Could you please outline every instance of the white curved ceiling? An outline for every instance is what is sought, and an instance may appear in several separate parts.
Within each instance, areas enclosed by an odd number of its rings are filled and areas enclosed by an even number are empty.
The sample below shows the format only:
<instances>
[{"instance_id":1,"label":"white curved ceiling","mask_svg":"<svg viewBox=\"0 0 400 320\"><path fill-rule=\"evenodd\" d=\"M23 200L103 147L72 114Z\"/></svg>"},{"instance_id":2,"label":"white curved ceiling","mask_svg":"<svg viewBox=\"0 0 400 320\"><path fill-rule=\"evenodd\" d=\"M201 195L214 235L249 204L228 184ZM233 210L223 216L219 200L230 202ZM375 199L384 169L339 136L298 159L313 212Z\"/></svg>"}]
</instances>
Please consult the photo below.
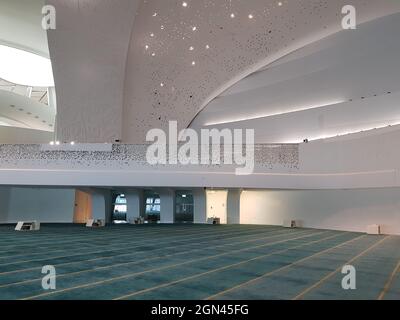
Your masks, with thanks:
<instances>
[{"instance_id":1,"label":"white curved ceiling","mask_svg":"<svg viewBox=\"0 0 400 320\"><path fill-rule=\"evenodd\" d=\"M33 53L3 45L0 44L0 61L5 62L0 65L0 78L12 83L20 85L42 87L54 87L54 82L51 62L49 58L43 57Z\"/></svg>"},{"instance_id":2,"label":"white curved ceiling","mask_svg":"<svg viewBox=\"0 0 400 320\"><path fill-rule=\"evenodd\" d=\"M49 57L49 54L46 31L41 27L42 17L42 8L45 4L45 0L0 0L0 44L4 44L40 55L45 57Z\"/></svg>"},{"instance_id":3,"label":"white curved ceiling","mask_svg":"<svg viewBox=\"0 0 400 320\"><path fill-rule=\"evenodd\" d=\"M223 1L193 0L188 2L188 7L182 7L182 1L162 0L152 0L142 5L135 21L126 68L125 94L123 118L123 141L136 142L143 141L147 131L152 128L167 128L169 120L178 120L179 129L187 127L198 112L214 98L231 85L261 67L301 47L341 30L342 7L349 2L345 0L321 0L277 1L273 0ZM356 7L359 24L400 10L400 2L367 0L356 0L351 3ZM231 13L236 15L231 19Z\"/></svg>"},{"instance_id":4,"label":"white curved ceiling","mask_svg":"<svg viewBox=\"0 0 400 320\"><path fill-rule=\"evenodd\" d=\"M169 120L178 120L180 129L187 127L202 108L229 87L253 72L304 46L324 38L341 30L342 8L349 1L341 0L313 0L285 1L263 0L231 1L188 0L185 8L179 0L152 0L140 1L116 0L83 1L47 0L57 8L57 30L49 32L49 42L57 90L59 136L63 141L96 142L109 142L119 138L128 143L143 142L148 130L154 128L167 128ZM351 2L357 8L357 18L360 23L400 11L400 2L389 0L355 0Z\"/></svg>"},{"instance_id":5,"label":"white curved ceiling","mask_svg":"<svg viewBox=\"0 0 400 320\"><path fill-rule=\"evenodd\" d=\"M400 123L400 111L398 103L400 96L400 43L398 39L400 28L400 14L395 14L359 25L356 32L343 31L305 47L279 60L267 68L253 74L239 82L214 100L198 114L191 127L197 129L204 127L231 128L255 128L257 142L292 143L366 130Z\"/></svg>"},{"instance_id":6,"label":"white curved ceiling","mask_svg":"<svg viewBox=\"0 0 400 320\"><path fill-rule=\"evenodd\" d=\"M45 4L45 0L0 0L0 127L2 143L23 142L27 143L40 141L45 142L54 130L55 124L55 112L54 105L50 106L42 101L47 99L47 87L54 87L51 62L49 58L49 53L46 30L42 29L42 9Z\"/></svg>"},{"instance_id":7,"label":"white curved ceiling","mask_svg":"<svg viewBox=\"0 0 400 320\"><path fill-rule=\"evenodd\" d=\"M55 122L55 110L49 106L35 101L25 96L20 95L13 92L9 92L4 90L0 90L0 122L8 126L20 128L31 129L51 132L54 131ZM28 144L30 141L26 141Z\"/></svg>"}]
</instances>

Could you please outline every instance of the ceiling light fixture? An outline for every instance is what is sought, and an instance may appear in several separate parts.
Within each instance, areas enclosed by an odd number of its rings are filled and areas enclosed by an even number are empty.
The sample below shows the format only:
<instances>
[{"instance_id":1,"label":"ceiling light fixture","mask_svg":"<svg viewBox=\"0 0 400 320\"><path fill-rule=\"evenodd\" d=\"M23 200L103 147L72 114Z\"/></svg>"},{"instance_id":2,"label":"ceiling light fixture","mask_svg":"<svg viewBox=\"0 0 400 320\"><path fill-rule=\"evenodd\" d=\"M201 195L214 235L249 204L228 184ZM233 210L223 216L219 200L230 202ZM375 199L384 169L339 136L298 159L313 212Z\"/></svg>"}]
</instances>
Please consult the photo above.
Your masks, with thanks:
<instances>
[{"instance_id":1,"label":"ceiling light fixture","mask_svg":"<svg viewBox=\"0 0 400 320\"><path fill-rule=\"evenodd\" d=\"M189 48L190 51L193 51L194 49L193 45L192 47L191 45Z\"/></svg>"},{"instance_id":2,"label":"ceiling light fixture","mask_svg":"<svg viewBox=\"0 0 400 320\"><path fill-rule=\"evenodd\" d=\"M231 18L235 18L235 14L233 13L231 13L230 16Z\"/></svg>"},{"instance_id":3,"label":"ceiling light fixture","mask_svg":"<svg viewBox=\"0 0 400 320\"><path fill-rule=\"evenodd\" d=\"M249 14L248 17L249 19L253 19L254 18L253 14Z\"/></svg>"},{"instance_id":4,"label":"ceiling light fixture","mask_svg":"<svg viewBox=\"0 0 400 320\"><path fill-rule=\"evenodd\" d=\"M187 7L188 6L187 2L183 2L182 5L183 7Z\"/></svg>"},{"instance_id":5,"label":"ceiling light fixture","mask_svg":"<svg viewBox=\"0 0 400 320\"><path fill-rule=\"evenodd\" d=\"M197 63L195 61L192 61L192 66L193 66Z\"/></svg>"}]
</instances>

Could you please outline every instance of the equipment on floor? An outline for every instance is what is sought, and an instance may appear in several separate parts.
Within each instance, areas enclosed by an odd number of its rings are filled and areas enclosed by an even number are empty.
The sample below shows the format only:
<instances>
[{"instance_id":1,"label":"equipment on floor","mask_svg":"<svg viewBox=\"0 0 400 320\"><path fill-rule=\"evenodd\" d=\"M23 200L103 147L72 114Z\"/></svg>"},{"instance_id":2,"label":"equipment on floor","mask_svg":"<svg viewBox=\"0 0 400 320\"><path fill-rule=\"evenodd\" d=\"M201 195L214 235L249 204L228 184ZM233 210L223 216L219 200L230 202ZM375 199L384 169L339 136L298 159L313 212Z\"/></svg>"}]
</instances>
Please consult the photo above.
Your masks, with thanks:
<instances>
[{"instance_id":1,"label":"equipment on floor","mask_svg":"<svg viewBox=\"0 0 400 320\"><path fill-rule=\"evenodd\" d=\"M22 221L18 222L15 228L16 231L36 231L40 230L40 223L36 221Z\"/></svg>"},{"instance_id":2,"label":"equipment on floor","mask_svg":"<svg viewBox=\"0 0 400 320\"><path fill-rule=\"evenodd\" d=\"M209 224L218 225L220 224L220 218L216 217L211 217L207 219L207 223Z\"/></svg>"},{"instance_id":3,"label":"equipment on floor","mask_svg":"<svg viewBox=\"0 0 400 320\"><path fill-rule=\"evenodd\" d=\"M283 227L288 228L297 228L301 227L302 223L300 220L284 220L283 225Z\"/></svg>"},{"instance_id":4,"label":"equipment on floor","mask_svg":"<svg viewBox=\"0 0 400 320\"><path fill-rule=\"evenodd\" d=\"M374 235L380 235L381 233L381 226L376 224L372 224L374 225L368 225L367 228L367 234Z\"/></svg>"},{"instance_id":5,"label":"equipment on floor","mask_svg":"<svg viewBox=\"0 0 400 320\"><path fill-rule=\"evenodd\" d=\"M86 224L86 227L93 227L91 228L104 227L105 225L105 220L99 219L89 219Z\"/></svg>"},{"instance_id":6,"label":"equipment on floor","mask_svg":"<svg viewBox=\"0 0 400 320\"><path fill-rule=\"evenodd\" d=\"M145 219L142 217L137 217L133 219L130 222L130 224L145 224Z\"/></svg>"}]
</instances>

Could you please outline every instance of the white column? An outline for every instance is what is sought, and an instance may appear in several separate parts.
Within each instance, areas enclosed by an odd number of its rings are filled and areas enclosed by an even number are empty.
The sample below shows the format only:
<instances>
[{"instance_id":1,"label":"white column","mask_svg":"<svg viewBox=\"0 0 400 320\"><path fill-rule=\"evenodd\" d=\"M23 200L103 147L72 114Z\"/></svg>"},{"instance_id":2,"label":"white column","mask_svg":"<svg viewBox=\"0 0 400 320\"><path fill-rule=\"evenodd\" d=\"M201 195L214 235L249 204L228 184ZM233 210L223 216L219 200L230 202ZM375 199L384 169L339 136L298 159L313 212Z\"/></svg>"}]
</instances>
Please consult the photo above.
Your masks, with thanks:
<instances>
[{"instance_id":1,"label":"white column","mask_svg":"<svg viewBox=\"0 0 400 320\"><path fill-rule=\"evenodd\" d=\"M174 213L175 193L173 189L163 189L165 188L157 190L160 196L161 207L160 218L160 222L163 223L173 223L174 221Z\"/></svg>"},{"instance_id":2,"label":"white column","mask_svg":"<svg viewBox=\"0 0 400 320\"><path fill-rule=\"evenodd\" d=\"M140 217L142 211L143 205L142 207L143 201L143 191L138 189L129 189L124 191L123 191L125 195L127 202L127 221L131 221L135 219L136 218Z\"/></svg>"},{"instance_id":3,"label":"white column","mask_svg":"<svg viewBox=\"0 0 400 320\"><path fill-rule=\"evenodd\" d=\"M200 189L193 189L194 207L194 223L201 224L202 224L206 223L207 219L206 198L206 193L204 189L202 188L198 188Z\"/></svg>"},{"instance_id":4,"label":"white column","mask_svg":"<svg viewBox=\"0 0 400 320\"><path fill-rule=\"evenodd\" d=\"M91 188L87 190L92 194L92 219L104 219L108 223L112 222L111 221L112 201L111 190L103 189Z\"/></svg>"},{"instance_id":5,"label":"white column","mask_svg":"<svg viewBox=\"0 0 400 320\"><path fill-rule=\"evenodd\" d=\"M106 203L104 195L99 193L92 193L92 218L95 219L101 219L106 220Z\"/></svg>"},{"instance_id":6,"label":"white column","mask_svg":"<svg viewBox=\"0 0 400 320\"><path fill-rule=\"evenodd\" d=\"M227 223L230 224L240 224L240 203L241 189L230 189L228 190L227 211Z\"/></svg>"}]
</instances>

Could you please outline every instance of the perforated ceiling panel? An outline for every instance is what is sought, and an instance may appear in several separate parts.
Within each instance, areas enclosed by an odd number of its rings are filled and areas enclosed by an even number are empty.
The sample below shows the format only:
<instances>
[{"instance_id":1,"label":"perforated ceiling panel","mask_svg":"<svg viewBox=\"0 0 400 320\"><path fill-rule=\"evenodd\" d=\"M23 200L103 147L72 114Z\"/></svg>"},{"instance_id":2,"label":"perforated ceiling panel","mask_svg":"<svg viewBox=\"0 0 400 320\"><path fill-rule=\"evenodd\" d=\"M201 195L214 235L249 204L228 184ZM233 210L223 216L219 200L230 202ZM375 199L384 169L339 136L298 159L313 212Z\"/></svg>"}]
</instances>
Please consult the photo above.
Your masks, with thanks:
<instances>
[{"instance_id":1,"label":"perforated ceiling panel","mask_svg":"<svg viewBox=\"0 0 400 320\"><path fill-rule=\"evenodd\" d=\"M345 0L145 0L137 7L127 0L100 1L74 0L48 0L58 7L59 24L56 31L50 33L50 49L53 59L58 102L58 127L61 139L85 142L105 142L120 138L127 143L143 142L148 130L154 128L167 128L169 120L178 120L180 129L187 127L198 112L215 97L241 79L258 69L299 48L341 30L342 7L350 2ZM400 2L392 0L352 0L350 4L355 5L359 24L400 10ZM132 20L138 7L131 34L127 32L130 24L127 20Z\"/></svg>"},{"instance_id":2,"label":"perforated ceiling panel","mask_svg":"<svg viewBox=\"0 0 400 320\"><path fill-rule=\"evenodd\" d=\"M164 0L148 0L142 5L135 21L126 68L125 99L123 122L123 141L143 141L147 131L153 127L166 128L169 120L178 120L180 128L187 127L198 112L213 98L239 79L262 66L285 54L332 33L341 30L342 8L349 1L331 0L268 1L264 0L194 0L190 1ZM358 23L400 10L400 3L392 1L356 0L351 3L356 7Z\"/></svg>"}]
</instances>

